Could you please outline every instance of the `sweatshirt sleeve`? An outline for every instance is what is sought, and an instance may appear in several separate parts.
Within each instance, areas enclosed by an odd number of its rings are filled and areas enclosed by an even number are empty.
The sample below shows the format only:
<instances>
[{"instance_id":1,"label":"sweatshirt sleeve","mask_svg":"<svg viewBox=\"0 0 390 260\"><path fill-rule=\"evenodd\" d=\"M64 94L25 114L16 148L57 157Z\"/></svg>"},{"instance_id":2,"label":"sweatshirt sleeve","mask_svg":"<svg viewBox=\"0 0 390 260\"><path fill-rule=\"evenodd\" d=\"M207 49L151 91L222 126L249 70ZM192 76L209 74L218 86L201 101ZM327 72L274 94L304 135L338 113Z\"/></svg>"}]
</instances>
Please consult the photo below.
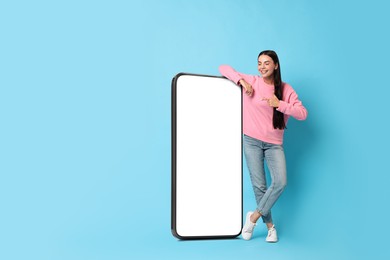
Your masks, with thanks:
<instances>
[{"instance_id":1,"label":"sweatshirt sleeve","mask_svg":"<svg viewBox=\"0 0 390 260\"><path fill-rule=\"evenodd\" d=\"M237 84L239 84L238 83L240 79L244 79L247 82L252 85L255 81L255 76L253 75L244 74L236 71L230 66L228 65L220 65L219 68L220 73L227 78Z\"/></svg>"},{"instance_id":2,"label":"sweatshirt sleeve","mask_svg":"<svg viewBox=\"0 0 390 260\"><path fill-rule=\"evenodd\" d=\"M285 93L286 98L283 99L285 100L280 100L279 102L279 106L277 110L287 115L292 116L296 119L299 120L305 120L307 117L308 112L307 111L300 100L299 101L298 96L296 93L292 88L293 87L288 87L287 91Z\"/></svg>"}]
</instances>

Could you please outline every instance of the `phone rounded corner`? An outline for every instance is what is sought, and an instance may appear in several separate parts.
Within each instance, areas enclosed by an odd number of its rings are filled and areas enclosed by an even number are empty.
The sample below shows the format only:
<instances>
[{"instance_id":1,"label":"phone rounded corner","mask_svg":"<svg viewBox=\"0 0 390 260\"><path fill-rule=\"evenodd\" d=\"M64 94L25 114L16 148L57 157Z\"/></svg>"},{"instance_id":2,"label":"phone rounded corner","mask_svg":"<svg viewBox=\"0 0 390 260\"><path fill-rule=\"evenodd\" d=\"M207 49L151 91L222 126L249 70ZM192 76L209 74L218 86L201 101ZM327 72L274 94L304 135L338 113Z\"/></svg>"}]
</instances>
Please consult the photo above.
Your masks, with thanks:
<instances>
[{"instance_id":1,"label":"phone rounded corner","mask_svg":"<svg viewBox=\"0 0 390 260\"><path fill-rule=\"evenodd\" d=\"M171 227L171 232L174 237L180 240L185 240L186 238L178 233L177 229L174 227L172 229Z\"/></svg>"},{"instance_id":2,"label":"phone rounded corner","mask_svg":"<svg viewBox=\"0 0 390 260\"><path fill-rule=\"evenodd\" d=\"M187 73L181 72L177 73L172 79L173 82L176 82L177 81L179 77L186 75L187 75Z\"/></svg>"},{"instance_id":3,"label":"phone rounded corner","mask_svg":"<svg viewBox=\"0 0 390 260\"><path fill-rule=\"evenodd\" d=\"M240 236L242 232L242 227L235 236L234 234L234 238L236 238Z\"/></svg>"}]
</instances>

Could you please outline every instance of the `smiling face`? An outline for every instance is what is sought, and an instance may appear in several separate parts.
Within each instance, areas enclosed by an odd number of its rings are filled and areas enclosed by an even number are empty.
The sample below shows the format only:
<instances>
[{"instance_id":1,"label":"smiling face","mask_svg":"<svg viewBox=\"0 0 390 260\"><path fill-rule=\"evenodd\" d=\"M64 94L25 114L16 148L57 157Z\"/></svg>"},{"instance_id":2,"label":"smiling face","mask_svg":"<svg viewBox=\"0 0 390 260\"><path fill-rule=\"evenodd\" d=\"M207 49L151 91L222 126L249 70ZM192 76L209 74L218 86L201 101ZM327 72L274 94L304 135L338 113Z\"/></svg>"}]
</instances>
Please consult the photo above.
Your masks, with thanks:
<instances>
[{"instance_id":1,"label":"smiling face","mask_svg":"<svg viewBox=\"0 0 390 260\"><path fill-rule=\"evenodd\" d=\"M264 78L268 79L272 79L274 71L278 68L278 64L275 64L275 63L271 57L267 55L260 55L258 59L258 70L262 76Z\"/></svg>"}]
</instances>

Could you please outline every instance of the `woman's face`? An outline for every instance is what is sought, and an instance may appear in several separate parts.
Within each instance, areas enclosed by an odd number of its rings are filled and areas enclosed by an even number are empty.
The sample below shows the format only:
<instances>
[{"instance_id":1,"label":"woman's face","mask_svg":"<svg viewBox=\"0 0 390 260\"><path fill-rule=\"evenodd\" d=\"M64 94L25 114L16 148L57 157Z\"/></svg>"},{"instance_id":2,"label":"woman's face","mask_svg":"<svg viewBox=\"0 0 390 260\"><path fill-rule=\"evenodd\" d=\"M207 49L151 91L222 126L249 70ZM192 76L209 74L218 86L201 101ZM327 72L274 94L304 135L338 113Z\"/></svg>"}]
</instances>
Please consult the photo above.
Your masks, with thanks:
<instances>
[{"instance_id":1,"label":"woman's face","mask_svg":"<svg viewBox=\"0 0 390 260\"><path fill-rule=\"evenodd\" d=\"M278 64L275 64L271 57L267 55L260 55L258 59L258 70L264 79L265 78L269 78L273 75L274 71L278 68Z\"/></svg>"}]
</instances>

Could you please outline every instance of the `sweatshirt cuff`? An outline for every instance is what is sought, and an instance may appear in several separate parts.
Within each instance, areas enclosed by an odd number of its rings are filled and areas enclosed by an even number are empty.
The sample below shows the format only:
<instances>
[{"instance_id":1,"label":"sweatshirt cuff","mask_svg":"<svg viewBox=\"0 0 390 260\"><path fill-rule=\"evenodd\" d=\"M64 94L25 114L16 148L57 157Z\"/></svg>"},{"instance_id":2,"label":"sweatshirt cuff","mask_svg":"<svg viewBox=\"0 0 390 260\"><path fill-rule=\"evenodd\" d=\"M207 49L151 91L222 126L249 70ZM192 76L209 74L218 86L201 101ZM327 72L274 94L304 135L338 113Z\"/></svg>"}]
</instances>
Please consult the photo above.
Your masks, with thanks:
<instances>
[{"instance_id":1,"label":"sweatshirt cuff","mask_svg":"<svg viewBox=\"0 0 390 260\"><path fill-rule=\"evenodd\" d=\"M279 102L279 106L276 110L282 113L286 113L285 112L287 108L287 102L280 100Z\"/></svg>"},{"instance_id":2,"label":"sweatshirt cuff","mask_svg":"<svg viewBox=\"0 0 390 260\"><path fill-rule=\"evenodd\" d=\"M235 75L232 79L232 81L236 83L238 86L239 84L239 80L240 80L243 78L238 75Z\"/></svg>"}]
</instances>

